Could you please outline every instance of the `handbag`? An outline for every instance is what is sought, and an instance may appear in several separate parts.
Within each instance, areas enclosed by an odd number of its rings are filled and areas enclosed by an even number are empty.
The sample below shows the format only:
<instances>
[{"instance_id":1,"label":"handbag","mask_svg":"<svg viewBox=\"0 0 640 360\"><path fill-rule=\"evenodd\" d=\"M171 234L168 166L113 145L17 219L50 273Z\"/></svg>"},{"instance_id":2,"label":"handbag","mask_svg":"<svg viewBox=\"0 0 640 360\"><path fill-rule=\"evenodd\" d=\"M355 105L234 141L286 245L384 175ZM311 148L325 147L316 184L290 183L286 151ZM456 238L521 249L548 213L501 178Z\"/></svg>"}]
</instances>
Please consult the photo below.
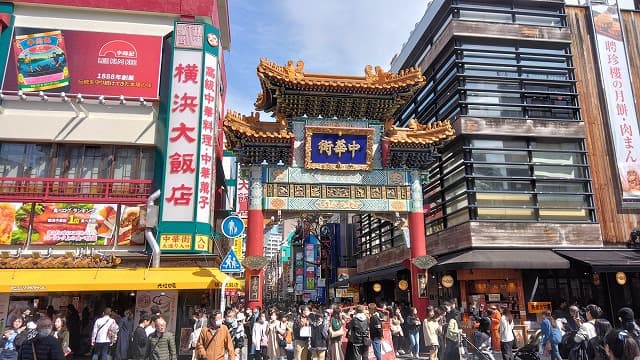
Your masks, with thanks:
<instances>
[{"instance_id":1,"label":"handbag","mask_svg":"<svg viewBox=\"0 0 640 360\"><path fill-rule=\"evenodd\" d=\"M344 328L341 327L339 330L336 330L330 329L330 335L331 339L338 338L344 336Z\"/></svg>"},{"instance_id":2,"label":"handbag","mask_svg":"<svg viewBox=\"0 0 640 360\"><path fill-rule=\"evenodd\" d=\"M381 350L382 354L385 354L389 352L393 352L393 348L388 342L383 340L382 342L381 340Z\"/></svg>"},{"instance_id":3,"label":"handbag","mask_svg":"<svg viewBox=\"0 0 640 360\"><path fill-rule=\"evenodd\" d=\"M512 329L513 338L514 338L512 342L512 349L517 349L518 347L518 339L514 331Z\"/></svg>"}]
</instances>

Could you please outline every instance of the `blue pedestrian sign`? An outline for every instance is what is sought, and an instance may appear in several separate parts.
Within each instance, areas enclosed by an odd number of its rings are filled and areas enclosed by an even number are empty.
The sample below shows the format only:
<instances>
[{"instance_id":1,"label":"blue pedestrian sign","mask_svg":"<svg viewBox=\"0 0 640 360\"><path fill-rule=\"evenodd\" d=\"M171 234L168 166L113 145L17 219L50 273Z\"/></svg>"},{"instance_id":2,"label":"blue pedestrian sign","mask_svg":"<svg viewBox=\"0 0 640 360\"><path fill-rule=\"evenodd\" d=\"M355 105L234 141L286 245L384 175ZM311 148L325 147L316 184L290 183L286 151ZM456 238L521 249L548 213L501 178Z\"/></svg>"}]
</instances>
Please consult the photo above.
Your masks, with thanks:
<instances>
[{"instance_id":1,"label":"blue pedestrian sign","mask_svg":"<svg viewBox=\"0 0 640 360\"><path fill-rule=\"evenodd\" d=\"M223 235L229 238L234 238L239 237L245 232L245 227L244 223L240 217L236 216L227 216L223 221L221 225Z\"/></svg>"},{"instance_id":2,"label":"blue pedestrian sign","mask_svg":"<svg viewBox=\"0 0 640 360\"><path fill-rule=\"evenodd\" d=\"M243 271L243 268L233 249L231 249L226 256L225 256L220 265L220 271L224 273L238 273Z\"/></svg>"}]
</instances>

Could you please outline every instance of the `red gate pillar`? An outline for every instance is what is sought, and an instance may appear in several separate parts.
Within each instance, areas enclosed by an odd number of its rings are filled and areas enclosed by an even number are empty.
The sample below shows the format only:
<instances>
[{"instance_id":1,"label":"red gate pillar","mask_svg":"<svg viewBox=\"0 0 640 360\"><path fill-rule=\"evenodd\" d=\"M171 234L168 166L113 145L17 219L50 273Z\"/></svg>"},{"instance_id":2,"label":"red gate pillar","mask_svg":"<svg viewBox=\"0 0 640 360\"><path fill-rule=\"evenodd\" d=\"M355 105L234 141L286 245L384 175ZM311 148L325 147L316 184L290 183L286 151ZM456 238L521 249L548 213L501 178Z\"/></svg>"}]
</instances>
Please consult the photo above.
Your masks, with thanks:
<instances>
[{"instance_id":1,"label":"red gate pillar","mask_svg":"<svg viewBox=\"0 0 640 360\"><path fill-rule=\"evenodd\" d=\"M425 226L423 204L423 196L420 171L411 171L411 193L413 206L408 218L410 241L410 262L411 284L411 296L412 306L416 307L420 318L423 319L426 317L426 308L429 300L425 297L419 297L420 293L418 279L418 274L425 274L426 270L420 269L413 264L412 260L420 256L426 255L427 251L425 235Z\"/></svg>"},{"instance_id":2,"label":"red gate pillar","mask_svg":"<svg viewBox=\"0 0 640 360\"><path fill-rule=\"evenodd\" d=\"M262 173L262 169L257 167L251 167L250 172L249 199L247 232L246 257L255 256L264 257L264 220L262 204L263 200ZM257 306L263 307L263 297L264 273L262 269L257 270L245 269L245 289L246 305L252 309ZM257 275L258 281L254 281Z\"/></svg>"}]
</instances>

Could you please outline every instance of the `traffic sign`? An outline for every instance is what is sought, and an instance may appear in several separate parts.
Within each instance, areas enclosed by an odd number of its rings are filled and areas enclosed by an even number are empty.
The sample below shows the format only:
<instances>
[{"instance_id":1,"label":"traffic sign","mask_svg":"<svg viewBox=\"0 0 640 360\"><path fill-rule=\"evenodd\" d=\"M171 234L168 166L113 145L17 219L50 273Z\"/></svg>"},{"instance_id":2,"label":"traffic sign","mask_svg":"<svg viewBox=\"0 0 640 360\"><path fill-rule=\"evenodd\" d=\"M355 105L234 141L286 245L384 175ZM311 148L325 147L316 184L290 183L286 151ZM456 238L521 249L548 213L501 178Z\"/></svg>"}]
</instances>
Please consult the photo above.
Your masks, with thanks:
<instances>
[{"instance_id":1,"label":"traffic sign","mask_svg":"<svg viewBox=\"0 0 640 360\"><path fill-rule=\"evenodd\" d=\"M223 221L221 225L222 232L226 237L230 238L234 238L238 237L244 233L245 227L243 220L237 216L227 216Z\"/></svg>"},{"instance_id":2,"label":"traffic sign","mask_svg":"<svg viewBox=\"0 0 640 360\"><path fill-rule=\"evenodd\" d=\"M224 258L221 263L220 267L220 271L224 273L238 273L243 271L243 268L234 251L231 249Z\"/></svg>"}]
</instances>

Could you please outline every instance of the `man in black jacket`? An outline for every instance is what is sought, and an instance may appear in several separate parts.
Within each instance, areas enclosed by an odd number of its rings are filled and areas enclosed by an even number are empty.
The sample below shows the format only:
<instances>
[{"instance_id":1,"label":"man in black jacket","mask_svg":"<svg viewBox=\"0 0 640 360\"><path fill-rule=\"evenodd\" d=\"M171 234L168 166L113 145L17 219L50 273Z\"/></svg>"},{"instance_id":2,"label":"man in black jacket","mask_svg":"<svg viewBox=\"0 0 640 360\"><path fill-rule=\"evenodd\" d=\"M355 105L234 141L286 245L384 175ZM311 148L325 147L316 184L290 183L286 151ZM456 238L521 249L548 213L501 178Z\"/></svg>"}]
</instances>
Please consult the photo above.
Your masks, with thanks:
<instances>
[{"instance_id":1,"label":"man in black jacket","mask_svg":"<svg viewBox=\"0 0 640 360\"><path fill-rule=\"evenodd\" d=\"M48 318L45 317L38 320L37 327L38 334L35 338L25 341L21 347L18 356L18 360L62 360L62 351L56 338L51 335L52 329L52 321Z\"/></svg>"},{"instance_id":2,"label":"man in black jacket","mask_svg":"<svg viewBox=\"0 0 640 360\"><path fill-rule=\"evenodd\" d=\"M145 329L150 323L150 315L144 311L140 316L139 322L139 326L133 332L131 337L127 355L128 355L129 359L137 360L141 360L145 358L146 354L146 350L148 345L148 338L146 334Z\"/></svg>"},{"instance_id":3,"label":"man in black jacket","mask_svg":"<svg viewBox=\"0 0 640 360\"><path fill-rule=\"evenodd\" d=\"M364 313L365 309L364 305L358 305L356 309L356 313L347 326L348 334L348 342L346 359L355 360L363 360L368 359L368 349L371 344L371 341L369 337L369 321L367 317Z\"/></svg>"}]
</instances>

